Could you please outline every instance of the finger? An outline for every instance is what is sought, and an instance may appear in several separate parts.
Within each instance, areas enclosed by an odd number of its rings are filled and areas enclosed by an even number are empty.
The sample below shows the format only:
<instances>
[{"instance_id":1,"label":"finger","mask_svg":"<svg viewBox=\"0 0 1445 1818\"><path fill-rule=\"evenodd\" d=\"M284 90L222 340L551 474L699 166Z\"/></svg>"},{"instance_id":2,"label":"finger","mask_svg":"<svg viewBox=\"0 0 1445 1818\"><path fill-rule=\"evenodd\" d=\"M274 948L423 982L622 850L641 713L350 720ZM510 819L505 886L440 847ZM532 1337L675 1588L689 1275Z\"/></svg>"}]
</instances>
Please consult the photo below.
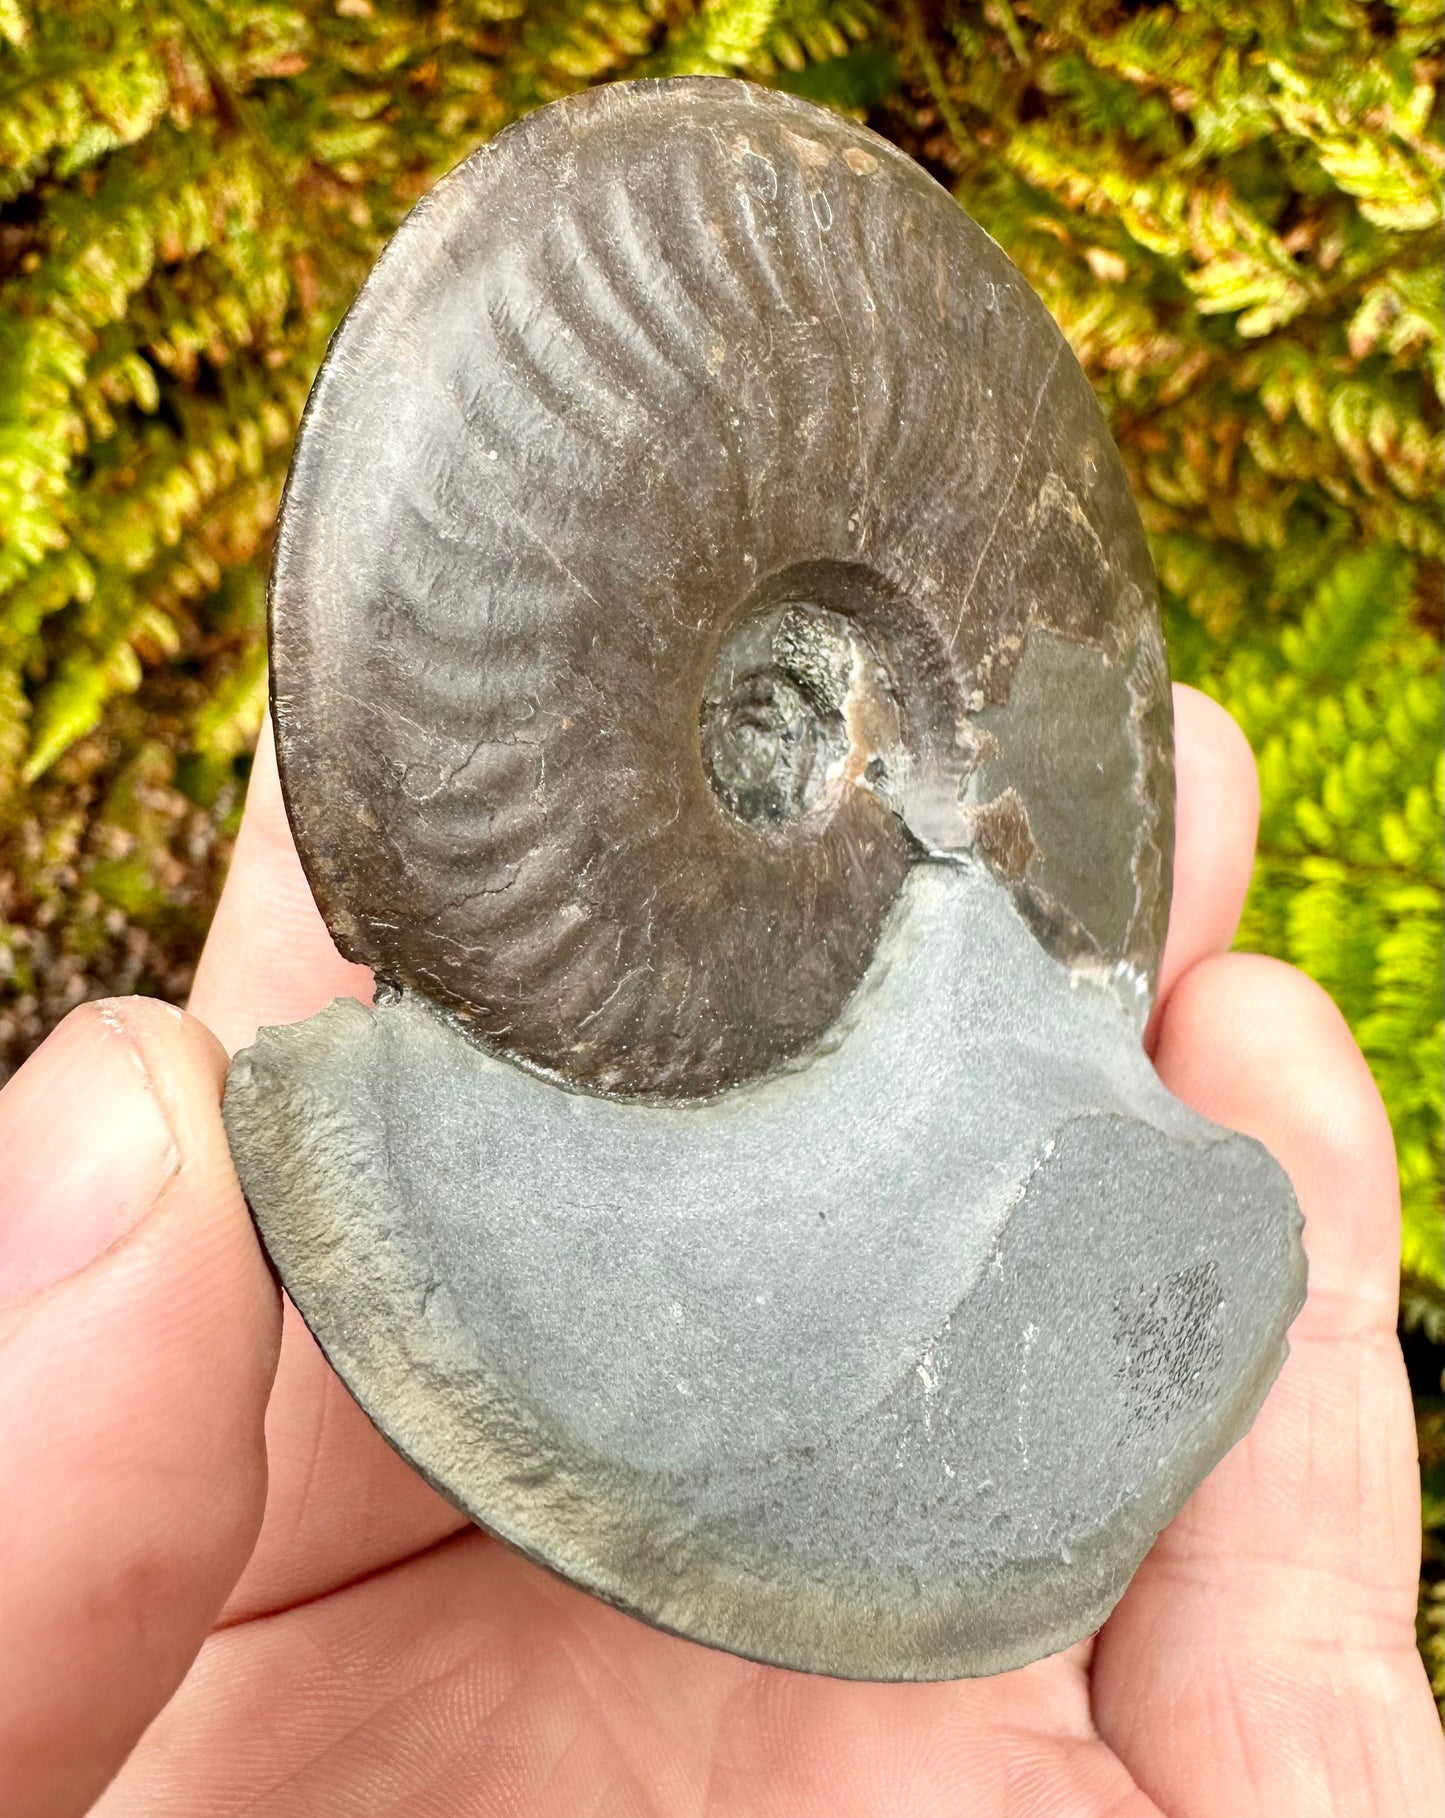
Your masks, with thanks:
<instances>
[{"instance_id":1,"label":"finger","mask_svg":"<svg viewBox=\"0 0 1445 1818\"><path fill-rule=\"evenodd\" d=\"M266 1421L271 1482L261 1536L223 1617L228 1622L318 1594L386 1565L464 1525L464 1519L438 1496L386 1445L340 1383L288 1301L280 1361ZM232 1051L251 1042L258 1026L286 1024L311 1015L339 995L371 1001L372 974L339 955L315 906L286 821L269 724L261 736L233 862L197 974L190 1007Z\"/></svg>"},{"instance_id":2,"label":"finger","mask_svg":"<svg viewBox=\"0 0 1445 1818\"><path fill-rule=\"evenodd\" d=\"M232 1053L252 1042L258 1027L288 1024L306 1018L340 995L371 1001L371 971L346 961L337 950L314 903L291 834L282 799L269 721L258 744L243 819L227 881L197 972L190 1007Z\"/></svg>"},{"instance_id":3,"label":"finger","mask_svg":"<svg viewBox=\"0 0 1445 1818\"><path fill-rule=\"evenodd\" d=\"M86 1810L186 1672L253 1546L265 1497L263 1415L279 1338L278 1297L257 1245L227 1153L217 1104L225 1060L211 1035L176 1010L143 1000L120 1000L75 1011L0 1093L0 1788L0 1809L10 1818L59 1818Z\"/></svg>"},{"instance_id":4,"label":"finger","mask_svg":"<svg viewBox=\"0 0 1445 1818\"><path fill-rule=\"evenodd\" d=\"M1175 988L1161 1030L1156 1064L1170 1088L1209 1117L1264 1141L1290 1174L1303 1213L1310 1270L1309 1301L1290 1332L1291 1355L1250 1433L1224 1460L1158 1542L1098 1642L1093 1673L1096 1717L1140 1783L1170 1814L1280 1818L1371 1810L1418 1818L1440 1809L1437 1725L1413 1635L1419 1516L1411 1401L1394 1330L1398 1258L1398 1198L1390 1127L1365 1063L1336 1008L1299 972L1259 956L1233 955L1200 965Z\"/></svg>"},{"instance_id":5,"label":"finger","mask_svg":"<svg viewBox=\"0 0 1445 1818\"><path fill-rule=\"evenodd\" d=\"M1240 728L1224 708L1192 687L1174 686L1176 792L1177 796L1174 869L1170 918L1154 1015L1155 1030L1174 984L1200 960L1227 951L1235 936L1250 881L1259 816L1259 785L1253 754Z\"/></svg>"}]
</instances>

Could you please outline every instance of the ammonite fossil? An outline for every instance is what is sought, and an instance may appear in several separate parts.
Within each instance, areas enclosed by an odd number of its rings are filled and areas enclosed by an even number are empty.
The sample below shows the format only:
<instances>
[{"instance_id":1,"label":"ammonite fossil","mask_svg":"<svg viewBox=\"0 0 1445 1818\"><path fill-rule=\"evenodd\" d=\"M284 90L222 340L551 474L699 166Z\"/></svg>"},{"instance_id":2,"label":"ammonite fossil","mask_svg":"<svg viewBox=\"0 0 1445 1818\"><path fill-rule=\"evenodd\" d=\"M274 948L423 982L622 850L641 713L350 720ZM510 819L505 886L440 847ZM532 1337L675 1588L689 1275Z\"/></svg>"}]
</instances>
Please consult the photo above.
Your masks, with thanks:
<instances>
[{"instance_id":1,"label":"ammonite fossil","mask_svg":"<svg viewBox=\"0 0 1445 1818\"><path fill-rule=\"evenodd\" d=\"M793 98L726 81L682 80L601 88L533 114L451 172L403 224L338 332L311 397L286 493L272 580L273 703L287 800L309 880L342 951L376 969L377 1008L340 1001L299 1027L265 1031L232 1068L225 1113L247 1197L286 1285L343 1378L386 1436L476 1520L577 1583L663 1627L763 1660L850 1676L917 1678L999 1671L1066 1645L1103 1620L1159 1528L1249 1422L1278 1367L1304 1278L1296 1209L1284 1175L1257 1144L1204 1123L1162 1090L1140 1046L1168 916L1173 802L1169 685L1146 542L1098 407L1057 326L1000 249L914 164L871 133Z\"/></svg>"}]
</instances>

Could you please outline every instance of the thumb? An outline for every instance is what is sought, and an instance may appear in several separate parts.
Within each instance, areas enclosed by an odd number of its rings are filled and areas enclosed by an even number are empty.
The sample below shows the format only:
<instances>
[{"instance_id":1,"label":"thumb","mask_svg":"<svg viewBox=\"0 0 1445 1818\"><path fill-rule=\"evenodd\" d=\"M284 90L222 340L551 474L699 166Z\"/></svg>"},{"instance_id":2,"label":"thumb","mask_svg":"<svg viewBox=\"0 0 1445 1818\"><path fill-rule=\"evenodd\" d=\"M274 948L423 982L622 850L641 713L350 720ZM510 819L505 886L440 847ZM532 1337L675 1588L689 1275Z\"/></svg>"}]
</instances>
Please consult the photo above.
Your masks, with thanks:
<instances>
[{"instance_id":1,"label":"thumb","mask_svg":"<svg viewBox=\"0 0 1445 1818\"><path fill-rule=\"evenodd\" d=\"M64 1818L87 1810L184 1675L254 1544L265 1495L264 1412L280 1338L278 1296L254 1237L226 1145L218 1108L226 1058L204 1026L157 1002L130 998L76 1010L0 1093L0 1810L9 1818Z\"/></svg>"}]
</instances>

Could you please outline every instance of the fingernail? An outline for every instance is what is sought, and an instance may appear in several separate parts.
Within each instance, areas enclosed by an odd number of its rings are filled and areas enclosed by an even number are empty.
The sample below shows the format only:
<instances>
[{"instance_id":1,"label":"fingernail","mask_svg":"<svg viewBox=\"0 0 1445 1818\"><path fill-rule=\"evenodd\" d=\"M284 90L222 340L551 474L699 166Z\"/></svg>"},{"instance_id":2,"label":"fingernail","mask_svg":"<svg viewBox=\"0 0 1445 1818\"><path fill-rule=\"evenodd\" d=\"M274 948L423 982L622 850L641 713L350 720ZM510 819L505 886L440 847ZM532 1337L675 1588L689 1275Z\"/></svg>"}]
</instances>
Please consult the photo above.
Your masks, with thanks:
<instances>
[{"instance_id":1,"label":"fingernail","mask_svg":"<svg viewBox=\"0 0 1445 1818\"><path fill-rule=\"evenodd\" d=\"M0 1302L48 1287L84 1268L134 1226L161 1195L179 1168L179 1152L138 1050L116 1012L103 1005L74 1015L50 1036L0 1093Z\"/></svg>"}]
</instances>

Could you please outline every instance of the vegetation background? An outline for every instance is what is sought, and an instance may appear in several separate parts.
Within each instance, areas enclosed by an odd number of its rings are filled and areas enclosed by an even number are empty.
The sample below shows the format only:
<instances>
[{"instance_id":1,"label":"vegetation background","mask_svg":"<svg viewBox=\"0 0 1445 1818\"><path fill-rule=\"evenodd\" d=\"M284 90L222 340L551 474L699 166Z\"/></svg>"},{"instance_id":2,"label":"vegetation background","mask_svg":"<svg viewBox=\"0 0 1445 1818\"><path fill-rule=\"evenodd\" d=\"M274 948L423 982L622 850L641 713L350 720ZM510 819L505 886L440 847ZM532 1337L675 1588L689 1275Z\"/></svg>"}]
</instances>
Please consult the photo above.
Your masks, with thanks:
<instances>
[{"instance_id":1,"label":"vegetation background","mask_svg":"<svg viewBox=\"0 0 1445 1818\"><path fill-rule=\"evenodd\" d=\"M1256 744L1264 786L1260 861L1240 940L1296 961L1335 994L1375 1069L1395 1123L1405 1209L1404 1328L1417 1396L1427 1503L1420 1637L1440 1695L1445 1590L1442 1227L1442 522L1441 9L1424 0L509 0L0 0L0 1078L81 997L122 990L182 997L228 857L265 696L264 605L267 541L298 417L329 332L399 218L449 165L528 108L590 83L649 73L745 74L862 117L923 161L1020 264L1062 325L1107 409L1153 540L1175 672L1224 699Z\"/></svg>"}]
</instances>

